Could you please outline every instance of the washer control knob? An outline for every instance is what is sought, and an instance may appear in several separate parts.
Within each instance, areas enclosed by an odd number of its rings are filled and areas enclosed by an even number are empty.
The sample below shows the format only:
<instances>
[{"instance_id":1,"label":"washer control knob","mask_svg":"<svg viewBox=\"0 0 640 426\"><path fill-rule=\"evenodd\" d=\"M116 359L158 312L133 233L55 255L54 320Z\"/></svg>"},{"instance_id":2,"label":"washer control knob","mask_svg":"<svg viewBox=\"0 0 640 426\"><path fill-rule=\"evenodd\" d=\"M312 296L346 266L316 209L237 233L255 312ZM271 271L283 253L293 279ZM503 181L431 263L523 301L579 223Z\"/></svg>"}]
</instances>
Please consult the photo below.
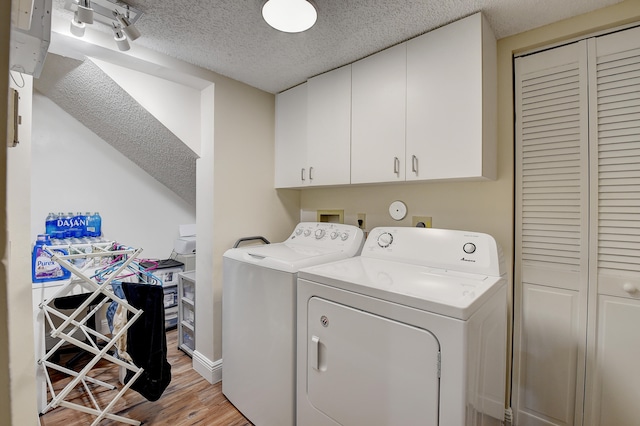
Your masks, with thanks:
<instances>
[{"instance_id":1,"label":"washer control knob","mask_svg":"<svg viewBox=\"0 0 640 426\"><path fill-rule=\"evenodd\" d=\"M349 237L349 234L345 232L343 232L340 236L340 237L342 241L346 241Z\"/></svg>"},{"instance_id":2,"label":"washer control knob","mask_svg":"<svg viewBox=\"0 0 640 426\"><path fill-rule=\"evenodd\" d=\"M393 241L393 235L387 232L386 232L379 235L377 241L378 245L382 248L385 248L391 245Z\"/></svg>"},{"instance_id":3,"label":"washer control knob","mask_svg":"<svg viewBox=\"0 0 640 426\"><path fill-rule=\"evenodd\" d=\"M463 251L468 254L471 254L475 252L476 251L476 247L475 244L471 243L465 243L463 247Z\"/></svg>"},{"instance_id":4,"label":"washer control knob","mask_svg":"<svg viewBox=\"0 0 640 426\"><path fill-rule=\"evenodd\" d=\"M332 240L336 239L339 235L340 234L336 231L333 231L330 235L330 236Z\"/></svg>"},{"instance_id":5,"label":"washer control knob","mask_svg":"<svg viewBox=\"0 0 640 426\"><path fill-rule=\"evenodd\" d=\"M321 239L325 234L325 230L323 229L317 229L314 234L316 239Z\"/></svg>"},{"instance_id":6,"label":"washer control knob","mask_svg":"<svg viewBox=\"0 0 640 426\"><path fill-rule=\"evenodd\" d=\"M304 236L308 237L311 233L311 230L307 229L304 232Z\"/></svg>"},{"instance_id":7,"label":"washer control knob","mask_svg":"<svg viewBox=\"0 0 640 426\"><path fill-rule=\"evenodd\" d=\"M297 235L301 235L303 231L302 228L298 228L297 230L296 228L295 234Z\"/></svg>"}]
</instances>

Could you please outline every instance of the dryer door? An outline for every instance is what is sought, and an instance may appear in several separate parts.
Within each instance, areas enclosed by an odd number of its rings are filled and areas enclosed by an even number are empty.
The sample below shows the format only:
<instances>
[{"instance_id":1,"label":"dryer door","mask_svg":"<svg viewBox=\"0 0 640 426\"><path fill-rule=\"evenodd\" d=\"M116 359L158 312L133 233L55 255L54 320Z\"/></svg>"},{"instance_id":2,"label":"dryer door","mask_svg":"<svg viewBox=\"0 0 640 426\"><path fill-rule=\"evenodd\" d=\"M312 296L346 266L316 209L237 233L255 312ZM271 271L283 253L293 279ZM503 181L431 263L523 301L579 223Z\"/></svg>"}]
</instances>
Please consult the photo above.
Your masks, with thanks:
<instances>
[{"instance_id":1,"label":"dryer door","mask_svg":"<svg viewBox=\"0 0 640 426\"><path fill-rule=\"evenodd\" d=\"M307 351L307 397L314 407L341 425L346 426L377 425L438 425L439 387L439 342L429 331L362 311L317 297L309 299L308 309Z\"/></svg>"}]
</instances>

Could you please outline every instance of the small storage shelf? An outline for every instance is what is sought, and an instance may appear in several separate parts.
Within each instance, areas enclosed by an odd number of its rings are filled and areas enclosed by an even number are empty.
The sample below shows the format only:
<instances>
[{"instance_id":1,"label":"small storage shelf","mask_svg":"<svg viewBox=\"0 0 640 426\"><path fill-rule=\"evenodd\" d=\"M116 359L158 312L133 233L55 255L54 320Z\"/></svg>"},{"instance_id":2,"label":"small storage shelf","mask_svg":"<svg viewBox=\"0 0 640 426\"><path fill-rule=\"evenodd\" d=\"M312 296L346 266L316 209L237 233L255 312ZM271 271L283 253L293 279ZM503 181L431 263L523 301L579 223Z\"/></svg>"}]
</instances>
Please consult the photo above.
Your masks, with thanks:
<instances>
[{"instance_id":1,"label":"small storage shelf","mask_svg":"<svg viewBox=\"0 0 640 426\"><path fill-rule=\"evenodd\" d=\"M195 349L195 328L196 324L195 315L195 270L178 274L178 348L190 356L192 356Z\"/></svg>"}]
</instances>

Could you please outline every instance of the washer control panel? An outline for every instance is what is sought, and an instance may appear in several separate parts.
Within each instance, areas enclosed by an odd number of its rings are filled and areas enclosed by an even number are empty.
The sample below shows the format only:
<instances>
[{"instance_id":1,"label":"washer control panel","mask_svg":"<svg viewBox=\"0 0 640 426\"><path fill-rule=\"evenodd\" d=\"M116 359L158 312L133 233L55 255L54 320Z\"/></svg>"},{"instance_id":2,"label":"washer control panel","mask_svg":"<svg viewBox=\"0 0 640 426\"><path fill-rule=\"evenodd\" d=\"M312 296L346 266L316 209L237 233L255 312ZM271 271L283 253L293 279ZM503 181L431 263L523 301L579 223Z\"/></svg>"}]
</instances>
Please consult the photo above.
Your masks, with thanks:
<instances>
[{"instance_id":1,"label":"washer control panel","mask_svg":"<svg viewBox=\"0 0 640 426\"><path fill-rule=\"evenodd\" d=\"M286 242L309 245L329 247L346 247L354 244L361 246L364 240L364 236L362 230L355 226L342 224L319 222L303 222L298 224Z\"/></svg>"}]
</instances>

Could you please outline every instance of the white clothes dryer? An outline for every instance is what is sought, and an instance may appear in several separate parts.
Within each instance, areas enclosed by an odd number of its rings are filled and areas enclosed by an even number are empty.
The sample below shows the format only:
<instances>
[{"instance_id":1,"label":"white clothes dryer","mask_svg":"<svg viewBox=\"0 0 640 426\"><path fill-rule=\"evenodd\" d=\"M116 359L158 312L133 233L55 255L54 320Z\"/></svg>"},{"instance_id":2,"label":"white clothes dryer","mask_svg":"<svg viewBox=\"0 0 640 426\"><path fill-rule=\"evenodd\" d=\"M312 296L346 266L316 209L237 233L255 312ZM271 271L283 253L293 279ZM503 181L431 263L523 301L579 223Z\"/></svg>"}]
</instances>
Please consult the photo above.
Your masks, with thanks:
<instances>
[{"instance_id":1,"label":"white clothes dryer","mask_svg":"<svg viewBox=\"0 0 640 426\"><path fill-rule=\"evenodd\" d=\"M297 318L297 421L299 426L370 426L381 425L474 426L495 424L504 417L505 405L507 298L506 274L501 250L492 236L481 233L423 228L389 228L372 229L363 247L361 256L303 269L298 273Z\"/></svg>"},{"instance_id":2,"label":"white clothes dryer","mask_svg":"<svg viewBox=\"0 0 640 426\"><path fill-rule=\"evenodd\" d=\"M288 239L281 243L240 247L226 251L223 258L222 341L223 360L222 365L222 392L255 426L289 426L295 424L296 294L297 273L300 268L352 257L360 252L364 239L362 230L354 226L339 224L306 222L298 224Z\"/></svg>"}]
</instances>

